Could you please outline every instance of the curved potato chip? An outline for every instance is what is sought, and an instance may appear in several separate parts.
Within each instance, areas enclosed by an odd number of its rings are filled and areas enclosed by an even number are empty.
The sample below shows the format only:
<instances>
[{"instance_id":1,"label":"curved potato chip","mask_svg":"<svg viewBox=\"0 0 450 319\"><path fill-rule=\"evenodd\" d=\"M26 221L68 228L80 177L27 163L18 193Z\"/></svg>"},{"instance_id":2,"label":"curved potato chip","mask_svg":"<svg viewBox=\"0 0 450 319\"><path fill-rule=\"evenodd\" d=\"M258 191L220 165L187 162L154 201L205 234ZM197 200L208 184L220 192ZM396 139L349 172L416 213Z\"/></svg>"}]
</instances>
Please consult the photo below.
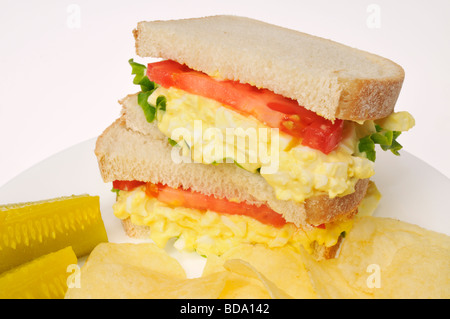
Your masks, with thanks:
<instances>
[{"instance_id":1,"label":"curved potato chip","mask_svg":"<svg viewBox=\"0 0 450 319\"><path fill-rule=\"evenodd\" d=\"M156 298L161 299L168 298L172 299L181 298L195 299L200 298L205 299L218 298L224 288L228 273L225 271L200 278L186 279L185 273L178 261L170 256L162 249L151 243L133 244L126 243L120 244L107 243L99 245L95 248L82 268L80 276L80 287L68 289L65 298L69 299L84 298L106 298L110 299L125 298Z\"/></svg>"},{"instance_id":2,"label":"curved potato chip","mask_svg":"<svg viewBox=\"0 0 450 319\"><path fill-rule=\"evenodd\" d=\"M424 229L418 226L392 219L376 217L362 217L355 219L354 225L342 244L340 254L337 259L317 262L311 259L308 255L304 253L304 260L320 297L329 298L450 298L450 237L442 234Z\"/></svg>"},{"instance_id":3,"label":"curved potato chip","mask_svg":"<svg viewBox=\"0 0 450 319\"><path fill-rule=\"evenodd\" d=\"M335 259L317 261L305 250L301 247L303 259L308 270L315 290L319 298L332 299L344 299L369 298L371 295L366 295L353 287L347 282L337 266L337 260Z\"/></svg>"},{"instance_id":4,"label":"curved potato chip","mask_svg":"<svg viewBox=\"0 0 450 319\"><path fill-rule=\"evenodd\" d=\"M229 275L226 281L225 286L218 299L269 299L270 296L266 289L259 279L245 277L235 273L228 272ZM218 272L226 270L223 266L224 261L221 257L214 255L208 256L206 264L203 270L202 276L206 276Z\"/></svg>"},{"instance_id":5,"label":"curved potato chip","mask_svg":"<svg viewBox=\"0 0 450 319\"><path fill-rule=\"evenodd\" d=\"M164 288L160 287L160 289L166 289L158 294L153 298L183 299L218 299L225 286L226 280L229 274L225 272L216 273L203 277L188 279L173 284Z\"/></svg>"},{"instance_id":6,"label":"curved potato chip","mask_svg":"<svg viewBox=\"0 0 450 319\"><path fill-rule=\"evenodd\" d=\"M240 259L229 259L224 264L224 268L232 272L234 272L243 276L259 279L263 284L266 288L270 295L272 299L292 299L292 297L287 294L281 289L259 272L250 264Z\"/></svg>"},{"instance_id":7,"label":"curved potato chip","mask_svg":"<svg viewBox=\"0 0 450 319\"><path fill-rule=\"evenodd\" d=\"M270 295L266 288L259 279L245 277L236 273L226 271L229 275L226 281L225 286L220 295L218 299L271 299Z\"/></svg>"},{"instance_id":8,"label":"curved potato chip","mask_svg":"<svg viewBox=\"0 0 450 319\"><path fill-rule=\"evenodd\" d=\"M375 289L374 294L375 298L392 298L421 299L425 298L440 299L446 299L450 298L450 251L434 245L428 245L418 249L417 245L401 247L396 253L390 265L381 273L380 277L381 289Z\"/></svg>"},{"instance_id":9,"label":"curved potato chip","mask_svg":"<svg viewBox=\"0 0 450 319\"><path fill-rule=\"evenodd\" d=\"M104 263L119 264L124 264L132 266L141 267L164 274L178 278L186 279L185 271L178 261L174 258L167 254L165 250L152 243L140 243L136 244L132 243L101 243L94 248L83 267L88 267L92 264Z\"/></svg>"},{"instance_id":10,"label":"curved potato chip","mask_svg":"<svg viewBox=\"0 0 450 319\"><path fill-rule=\"evenodd\" d=\"M223 271L223 263L229 259L241 259L256 267L260 273L267 277L271 281L290 296L294 298L318 298L315 292L301 256L288 247L283 247L269 248L263 245L241 244L228 251L220 257L214 256L209 256L205 265L203 274L207 274L218 271ZM269 297L259 279L257 280L250 278L234 275L229 277L229 281L238 280L235 284L231 283L227 283L226 288L226 292L230 292L228 298L234 298L232 293L228 288L232 286L236 286L238 298L269 298ZM252 289L243 286L245 281L254 288Z\"/></svg>"},{"instance_id":11,"label":"curved potato chip","mask_svg":"<svg viewBox=\"0 0 450 319\"><path fill-rule=\"evenodd\" d=\"M141 267L124 264L102 263L95 263L86 268L82 268L81 273L81 286L78 288L72 288L67 291L65 299L123 299L127 298L136 299L214 299L218 298L224 287L226 278L228 274L225 272L217 273L204 277L189 279L182 279L173 277Z\"/></svg>"}]
</instances>

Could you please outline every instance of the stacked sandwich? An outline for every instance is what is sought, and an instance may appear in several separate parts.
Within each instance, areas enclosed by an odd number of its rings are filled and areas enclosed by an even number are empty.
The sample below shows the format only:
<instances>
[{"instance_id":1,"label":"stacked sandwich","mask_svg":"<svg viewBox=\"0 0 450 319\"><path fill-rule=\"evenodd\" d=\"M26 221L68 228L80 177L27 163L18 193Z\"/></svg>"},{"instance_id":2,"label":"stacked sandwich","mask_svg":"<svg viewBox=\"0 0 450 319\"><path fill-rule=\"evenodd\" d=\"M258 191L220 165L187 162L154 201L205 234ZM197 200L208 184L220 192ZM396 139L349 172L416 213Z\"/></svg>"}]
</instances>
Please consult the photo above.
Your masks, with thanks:
<instances>
[{"instance_id":1,"label":"stacked sandwich","mask_svg":"<svg viewBox=\"0 0 450 319\"><path fill-rule=\"evenodd\" d=\"M135 84L140 85L140 91L121 100L123 114L98 138L95 151L104 182L112 182L118 194L113 213L122 220L128 236L153 239L161 247L174 237L175 248L193 250L203 255L221 254L238 243L264 244L270 247L289 246L296 250L305 249L318 259L334 257L342 239L351 228L353 219L361 210L365 197L379 197L375 185L368 179L374 174L375 144L397 155L401 147L396 138L414 125L414 120L408 112L393 112L404 78L404 70L390 60L331 41L246 18L231 16L214 16L202 18L166 21L140 22L134 31L137 55L163 59L146 65L130 60Z\"/></svg>"}]
</instances>

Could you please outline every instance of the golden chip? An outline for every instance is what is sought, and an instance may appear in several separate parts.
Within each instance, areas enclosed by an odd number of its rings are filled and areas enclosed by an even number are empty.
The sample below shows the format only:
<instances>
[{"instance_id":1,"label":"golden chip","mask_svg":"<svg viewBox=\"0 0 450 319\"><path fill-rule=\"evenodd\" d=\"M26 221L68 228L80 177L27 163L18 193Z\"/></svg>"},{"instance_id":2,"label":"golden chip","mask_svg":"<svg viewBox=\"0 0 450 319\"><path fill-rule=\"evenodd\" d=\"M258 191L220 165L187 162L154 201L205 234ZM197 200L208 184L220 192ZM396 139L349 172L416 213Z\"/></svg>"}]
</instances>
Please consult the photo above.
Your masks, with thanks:
<instances>
[{"instance_id":1,"label":"golden chip","mask_svg":"<svg viewBox=\"0 0 450 319\"><path fill-rule=\"evenodd\" d=\"M178 261L168 255L165 251L150 243L140 244L118 244L107 243L96 246L81 270L80 287L70 288L66 294L66 298L201 298L218 298L224 288L228 272L215 273L201 278L186 279L185 273Z\"/></svg>"},{"instance_id":2,"label":"golden chip","mask_svg":"<svg viewBox=\"0 0 450 319\"><path fill-rule=\"evenodd\" d=\"M242 276L236 273L230 272L227 278L224 288L219 297L221 299L269 299L270 297L269 293L260 280L254 278ZM211 255L207 257L207 262L203 270L203 276L207 276L216 272L220 272L226 270L223 266L224 260L216 255Z\"/></svg>"},{"instance_id":3,"label":"golden chip","mask_svg":"<svg viewBox=\"0 0 450 319\"><path fill-rule=\"evenodd\" d=\"M415 225L387 218L371 217L356 218L353 228L343 242L338 259L318 262L312 260L305 254L304 258L319 297L328 298L450 298L450 237L442 234L427 230Z\"/></svg>"},{"instance_id":4,"label":"golden chip","mask_svg":"<svg viewBox=\"0 0 450 319\"><path fill-rule=\"evenodd\" d=\"M130 266L134 266L147 269L178 278L187 278L183 268L176 259L167 254L165 250L151 243L142 243L138 244L128 243L103 243L96 246L86 261L86 265L103 263L114 264L125 264Z\"/></svg>"},{"instance_id":5,"label":"golden chip","mask_svg":"<svg viewBox=\"0 0 450 319\"><path fill-rule=\"evenodd\" d=\"M244 277L248 277L258 279L264 286L267 290L269 294L272 299L291 299L292 297L288 295L282 290L278 287L272 282L259 272L252 266L248 263L240 259L229 259L224 264L224 268L228 270L236 273Z\"/></svg>"},{"instance_id":6,"label":"golden chip","mask_svg":"<svg viewBox=\"0 0 450 319\"><path fill-rule=\"evenodd\" d=\"M287 294L295 298L317 298L307 272L300 256L288 247L272 248L268 248L263 245L242 244L228 251L220 257L209 256L204 269L204 274L208 274L216 271L223 271L223 265L226 260L235 259L240 259L248 263L254 267L264 276ZM236 280L236 283L229 282L226 286L226 291L230 291L230 287L237 287L242 293L238 298L250 298L246 296L252 296L251 298L268 298L271 296L264 292L265 288L261 281L246 277L238 277L233 275L227 280L231 281ZM253 288L243 287L245 282ZM231 293L227 297L231 297Z\"/></svg>"},{"instance_id":7,"label":"golden chip","mask_svg":"<svg viewBox=\"0 0 450 319\"><path fill-rule=\"evenodd\" d=\"M71 288L66 294L66 298L75 299L82 298L96 299L94 298L121 299L128 298L137 299L141 298L172 299L218 298L224 287L227 274L225 272L217 273L204 277L192 279L185 279L177 278L141 267L124 264L97 263L89 266L81 271L81 288Z\"/></svg>"},{"instance_id":8,"label":"golden chip","mask_svg":"<svg viewBox=\"0 0 450 319\"><path fill-rule=\"evenodd\" d=\"M311 276L313 286L319 298L333 299L368 298L368 296L351 286L345 279L337 266L337 260L335 259L317 261L309 254L304 249L302 255L306 266Z\"/></svg>"}]
</instances>

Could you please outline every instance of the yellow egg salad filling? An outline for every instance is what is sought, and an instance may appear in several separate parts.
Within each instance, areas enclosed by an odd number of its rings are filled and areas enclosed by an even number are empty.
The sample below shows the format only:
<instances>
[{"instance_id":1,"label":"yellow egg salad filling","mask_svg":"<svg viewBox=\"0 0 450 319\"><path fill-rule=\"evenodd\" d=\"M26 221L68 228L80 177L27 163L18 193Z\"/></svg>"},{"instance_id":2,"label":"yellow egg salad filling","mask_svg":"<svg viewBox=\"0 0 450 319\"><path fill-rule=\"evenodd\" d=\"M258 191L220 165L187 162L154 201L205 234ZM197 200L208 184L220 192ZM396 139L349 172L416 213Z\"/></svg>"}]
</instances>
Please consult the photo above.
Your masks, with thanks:
<instances>
[{"instance_id":1,"label":"yellow egg salad filling","mask_svg":"<svg viewBox=\"0 0 450 319\"><path fill-rule=\"evenodd\" d=\"M162 95L166 97L166 106L164 111L158 111L157 122L159 130L169 138L175 147L181 147L182 153L196 162L211 164L226 162L234 163L251 172L258 172L274 189L278 199L302 202L310 197L326 194L331 198L352 193L358 180L371 177L374 173L374 162L359 154L357 148L358 142L362 135L375 132L375 125L373 121L366 121L361 124L349 121L345 122L342 141L337 148L328 154L302 145L293 137L280 131L276 134L268 127L251 116L245 116L211 99L188 93L180 89L159 87L149 96L149 103L155 104L158 96ZM383 119L383 123L398 131L405 131L414 125L414 119L406 112L400 112Z\"/></svg>"},{"instance_id":2,"label":"yellow egg salad filling","mask_svg":"<svg viewBox=\"0 0 450 319\"><path fill-rule=\"evenodd\" d=\"M265 244L269 247L278 247L287 246L298 252L302 246L311 254L313 242L329 247L335 245L340 236L349 231L353 224L352 220L336 223L329 223L325 225L326 229L318 228L304 231L289 222L280 228L264 224L250 217L238 215L221 214L211 211L203 211L182 207L172 207L146 195L144 185L131 191L120 191L117 201L113 206L114 214L121 219L130 218L133 224L150 227L150 237L159 247L164 247L170 239L176 238L174 245L178 250L196 251L201 255L220 255L239 243ZM364 214L371 214L375 208L380 197L375 185L371 184L365 202Z\"/></svg>"}]
</instances>

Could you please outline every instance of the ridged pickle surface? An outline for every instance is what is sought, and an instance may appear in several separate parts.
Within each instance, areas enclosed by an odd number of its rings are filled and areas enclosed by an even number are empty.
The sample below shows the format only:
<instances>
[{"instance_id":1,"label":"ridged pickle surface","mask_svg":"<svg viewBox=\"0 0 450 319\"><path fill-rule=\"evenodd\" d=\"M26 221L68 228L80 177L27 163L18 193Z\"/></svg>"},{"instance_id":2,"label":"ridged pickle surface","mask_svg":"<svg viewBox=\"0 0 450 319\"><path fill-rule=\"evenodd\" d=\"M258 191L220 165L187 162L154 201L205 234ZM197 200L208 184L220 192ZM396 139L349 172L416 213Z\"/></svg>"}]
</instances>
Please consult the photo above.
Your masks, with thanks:
<instances>
[{"instance_id":1,"label":"ridged pickle surface","mask_svg":"<svg viewBox=\"0 0 450 319\"><path fill-rule=\"evenodd\" d=\"M74 196L64 197L36 202L6 205L0 206L0 273L46 254L71 246L77 257L85 256L99 243L108 241L107 235L101 215L99 205L99 196L75 195Z\"/></svg>"},{"instance_id":2,"label":"ridged pickle surface","mask_svg":"<svg viewBox=\"0 0 450 319\"><path fill-rule=\"evenodd\" d=\"M47 254L1 274L0 275L0 299L63 299L67 289L67 282L68 276L72 273L67 271L69 265L77 264L77 257L71 247L67 247L57 251Z\"/></svg>"}]
</instances>

